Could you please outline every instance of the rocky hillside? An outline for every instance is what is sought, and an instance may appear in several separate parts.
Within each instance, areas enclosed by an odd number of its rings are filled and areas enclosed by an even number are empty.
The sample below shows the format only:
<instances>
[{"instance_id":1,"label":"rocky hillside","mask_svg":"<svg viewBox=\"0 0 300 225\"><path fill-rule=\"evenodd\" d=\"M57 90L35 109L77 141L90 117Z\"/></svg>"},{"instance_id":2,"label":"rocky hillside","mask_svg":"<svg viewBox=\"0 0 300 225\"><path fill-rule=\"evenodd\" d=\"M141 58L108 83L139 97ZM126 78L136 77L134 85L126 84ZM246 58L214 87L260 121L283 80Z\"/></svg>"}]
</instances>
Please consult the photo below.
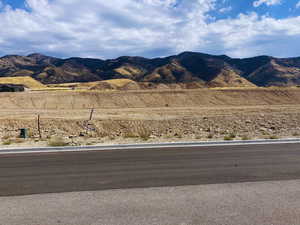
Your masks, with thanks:
<instances>
[{"instance_id":1,"label":"rocky hillside","mask_svg":"<svg viewBox=\"0 0 300 225\"><path fill-rule=\"evenodd\" d=\"M11 55L0 58L0 77L30 76L40 81L45 84L53 84L75 82L87 82L117 79L129 79L134 81L160 84L189 83L196 84L196 87L243 87L266 86L291 86L300 85L300 58L277 58L266 56L262 56L243 59L235 59L224 55L218 56L192 52L185 52L178 55L162 58L149 59L141 57L120 57L116 59L105 60L85 58L76 58L62 59L46 56L39 54L33 54L26 56Z\"/></svg>"}]
</instances>

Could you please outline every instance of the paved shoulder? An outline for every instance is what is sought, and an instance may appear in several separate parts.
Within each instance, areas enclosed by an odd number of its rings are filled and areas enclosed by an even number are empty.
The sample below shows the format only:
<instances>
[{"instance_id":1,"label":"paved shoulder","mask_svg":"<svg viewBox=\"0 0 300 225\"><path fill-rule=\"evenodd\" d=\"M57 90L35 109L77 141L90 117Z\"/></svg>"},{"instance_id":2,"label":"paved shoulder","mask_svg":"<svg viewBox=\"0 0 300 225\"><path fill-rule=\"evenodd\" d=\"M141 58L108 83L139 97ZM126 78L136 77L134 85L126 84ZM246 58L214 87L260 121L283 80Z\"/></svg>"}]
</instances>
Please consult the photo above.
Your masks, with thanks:
<instances>
[{"instance_id":1,"label":"paved shoulder","mask_svg":"<svg viewBox=\"0 0 300 225\"><path fill-rule=\"evenodd\" d=\"M141 189L115 190L89 192L83 192L12 197L1 197L0 212L1 224L10 225L28 224L33 225L59 225L63 224L74 225L102 225L106 224L113 225L156 225L160 224L169 225L249 225L257 224L266 225L293 225L300 224L300 200L299 195L300 183L299 179L291 181L265 182L226 184L219 184L195 186L153 188Z\"/></svg>"}]
</instances>

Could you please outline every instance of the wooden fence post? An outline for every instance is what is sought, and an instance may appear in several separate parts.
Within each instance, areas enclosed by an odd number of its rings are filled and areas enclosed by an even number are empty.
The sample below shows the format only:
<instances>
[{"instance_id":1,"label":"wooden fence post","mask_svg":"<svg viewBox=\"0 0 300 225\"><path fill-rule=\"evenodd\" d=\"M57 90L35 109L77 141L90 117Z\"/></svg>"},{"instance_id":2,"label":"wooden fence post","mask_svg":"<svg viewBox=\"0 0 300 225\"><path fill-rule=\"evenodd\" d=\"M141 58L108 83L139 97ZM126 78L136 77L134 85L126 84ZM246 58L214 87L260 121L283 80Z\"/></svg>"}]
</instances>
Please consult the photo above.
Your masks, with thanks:
<instances>
[{"instance_id":1,"label":"wooden fence post","mask_svg":"<svg viewBox=\"0 0 300 225\"><path fill-rule=\"evenodd\" d=\"M40 116L38 113L38 121L37 119L38 125L38 129L39 137L41 140L42 136L40 126Z\"/></svg>"},{"instance_id":2,"label":"wooden fence post","mask_svg":"<svg viewBox=\"0 0 300 225\"><path fill-rule=\"evenodd\" d=\"M93 116L94 110L94 108L92 108L90 113L90 117L89 120L91 121Z\"/></svg>"}]
</instances>

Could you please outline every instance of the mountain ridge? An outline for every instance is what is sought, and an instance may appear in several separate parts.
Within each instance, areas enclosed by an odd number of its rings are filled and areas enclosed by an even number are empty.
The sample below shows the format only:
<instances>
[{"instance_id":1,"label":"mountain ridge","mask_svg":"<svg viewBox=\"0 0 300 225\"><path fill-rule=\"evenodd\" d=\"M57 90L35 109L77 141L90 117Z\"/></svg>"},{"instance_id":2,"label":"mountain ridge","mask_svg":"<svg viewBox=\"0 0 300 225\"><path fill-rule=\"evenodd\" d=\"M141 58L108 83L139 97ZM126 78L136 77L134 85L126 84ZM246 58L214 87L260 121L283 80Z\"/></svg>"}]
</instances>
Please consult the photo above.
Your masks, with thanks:
<instances>
[{"instance_id":1,"label":"mountain ridge","mask_svg":"<svg viewBox=\"0 0 300 225\"><path fill-rule=\"evenodd\" d=\"M273 86L295 86L300 85L300 57L280 58L265 55L248 58L232 58L226 55L213 55L195 52L183 52L179 54L166 57L154 58L148 58L137 56L122 56L115 59L101 60L103 59L73 57L64 59L43 55L44 54L34 53L26 56L14 55L7 55L0 58L0 77L29 76L45 84L53 84L77 82L87 82L108 80L115 79L129 79L138 82L147 82L160 84L187 83L191 83L195 82L204 87L249 87L260 86L264 87Z\"/></svg>"}]
</instances>

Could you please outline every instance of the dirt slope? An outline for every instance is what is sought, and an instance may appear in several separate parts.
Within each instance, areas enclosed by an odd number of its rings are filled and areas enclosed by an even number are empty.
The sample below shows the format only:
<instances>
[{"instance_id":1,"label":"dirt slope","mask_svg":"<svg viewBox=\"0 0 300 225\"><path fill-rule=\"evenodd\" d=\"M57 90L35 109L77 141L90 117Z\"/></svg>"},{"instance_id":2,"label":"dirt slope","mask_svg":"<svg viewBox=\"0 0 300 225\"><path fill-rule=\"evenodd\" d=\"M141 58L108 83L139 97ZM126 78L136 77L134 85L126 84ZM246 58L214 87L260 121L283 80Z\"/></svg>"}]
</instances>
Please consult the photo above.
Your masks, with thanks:
<instances>
[{"instance_id":1,"label":"dirt slope","mask_svg":"<svg viewBox=\"0 0 300 225\"><path fill-rule=\"evenodd\" d=\"M87 91L60 91L44 92L18 93L0 93L0 100L2 109L74 109L103 108L125 108L170 107L196 107L219 106L263 105L269 105L300 104L300 89L270 88L269 89L259 88L237 89L206 89L190 90L136 91L115 91L109 92Z\"/></svg>"}]
</instances>

